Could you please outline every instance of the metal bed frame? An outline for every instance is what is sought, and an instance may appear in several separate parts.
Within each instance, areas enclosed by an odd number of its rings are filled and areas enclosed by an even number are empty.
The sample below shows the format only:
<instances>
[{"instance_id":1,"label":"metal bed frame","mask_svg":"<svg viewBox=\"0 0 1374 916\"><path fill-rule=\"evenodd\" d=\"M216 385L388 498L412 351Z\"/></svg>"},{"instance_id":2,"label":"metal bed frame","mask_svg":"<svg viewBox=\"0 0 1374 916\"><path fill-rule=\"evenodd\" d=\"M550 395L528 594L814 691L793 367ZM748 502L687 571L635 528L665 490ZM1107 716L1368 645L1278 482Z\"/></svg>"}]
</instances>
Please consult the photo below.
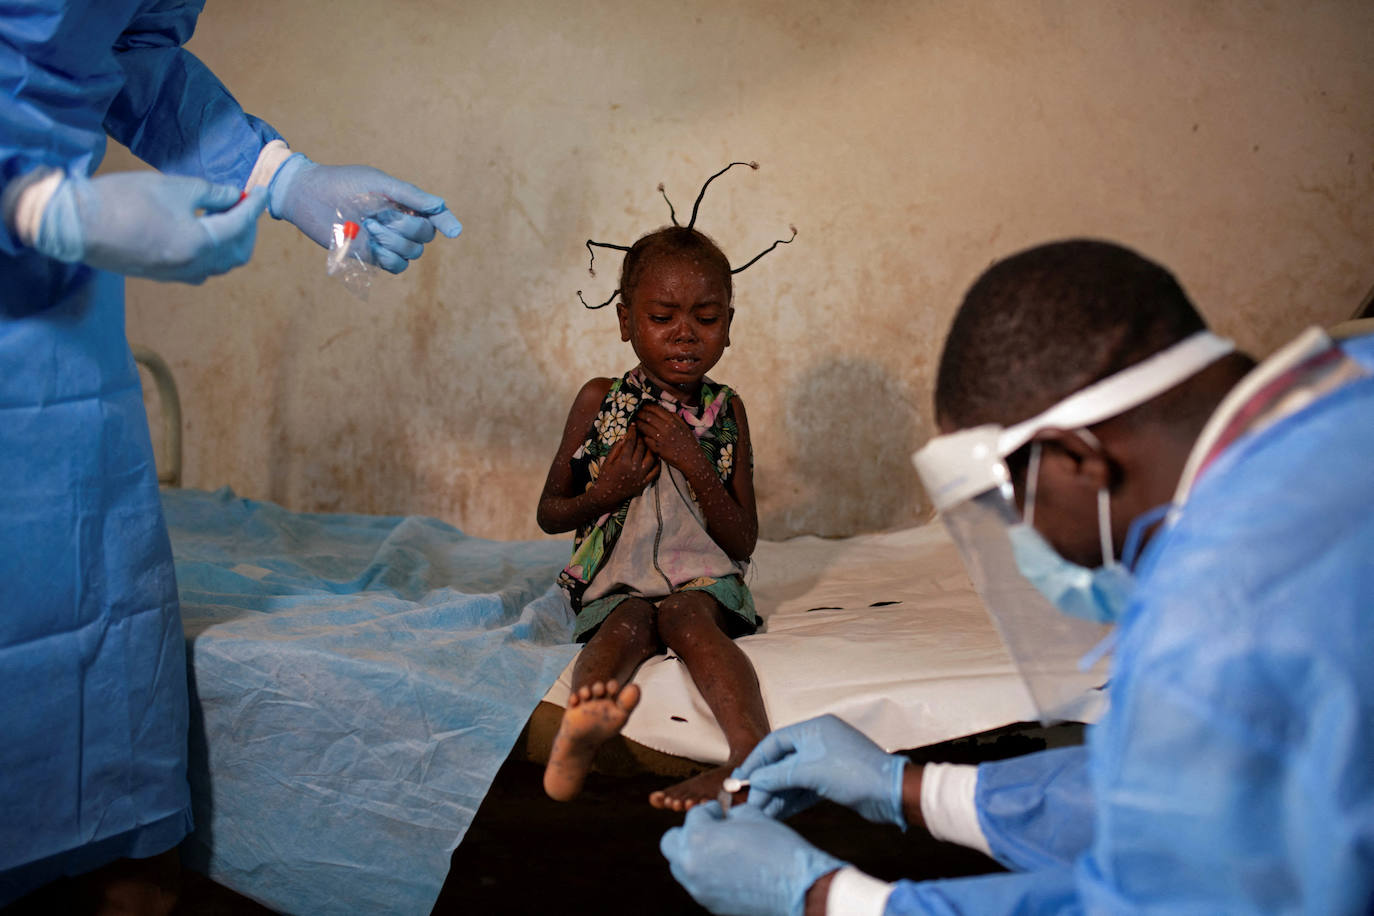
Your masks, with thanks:
<instances>
[{"instance_id":1,"label":"metal bed frame","mask_svg":"<svg viewBox=\"0 0 1374 916\"><path fill-rule=\"evenodd\" d=\"M164 436L163 443L166 456L157 462L159 484L172 487L180 487L182 472L182 445L181 406L176 383L169 365L160 355L150 348L139 345L131 345L131 351L136 362L148 369L156 385L163 421Z\"/></svg>"}]
</instances>

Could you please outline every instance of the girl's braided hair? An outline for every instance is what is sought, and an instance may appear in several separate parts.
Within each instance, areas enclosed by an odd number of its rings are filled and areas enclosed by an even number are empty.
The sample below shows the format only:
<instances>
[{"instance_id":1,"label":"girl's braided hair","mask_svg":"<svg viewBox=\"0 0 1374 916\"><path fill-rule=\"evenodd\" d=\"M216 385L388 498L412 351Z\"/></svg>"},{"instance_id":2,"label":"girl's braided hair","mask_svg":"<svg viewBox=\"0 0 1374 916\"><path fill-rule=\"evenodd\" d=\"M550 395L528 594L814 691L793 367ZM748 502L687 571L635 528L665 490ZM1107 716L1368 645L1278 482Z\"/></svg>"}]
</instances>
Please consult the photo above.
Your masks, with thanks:
<instances>
[{"instance_id":1,"label":"girl's braided hair","mask_svg":"<svg viewBox=\"0 0 1374 916\"><path fill-rule=\"evenodd\" d=\"M658 189L668 204L673 225L661 228L642 237L631 246L587 240L586 245L590 255L589 272L594 278L595 246L627 252L622 265L620 284L605 301L597 305L589 305L583 297L581 289L577 291L578 298L587 309L597 309L607 306L619 296L630 297L649 255L670 251L697 255L718 265L725 277L727 296L732 294L731 277L751 266L781 244L790 244L798 234L795 226L790 226L791 234L790 238L777 240L741 267L731 269L727 258L710 238L694 228L700 205L711 182L736 166L744 165L757 170L758 162L732 162L706 180L696 198L688 224L683 227L678 221L675 209L667 195L663 184L659 184Z\"/></svg>"}]
</instances>

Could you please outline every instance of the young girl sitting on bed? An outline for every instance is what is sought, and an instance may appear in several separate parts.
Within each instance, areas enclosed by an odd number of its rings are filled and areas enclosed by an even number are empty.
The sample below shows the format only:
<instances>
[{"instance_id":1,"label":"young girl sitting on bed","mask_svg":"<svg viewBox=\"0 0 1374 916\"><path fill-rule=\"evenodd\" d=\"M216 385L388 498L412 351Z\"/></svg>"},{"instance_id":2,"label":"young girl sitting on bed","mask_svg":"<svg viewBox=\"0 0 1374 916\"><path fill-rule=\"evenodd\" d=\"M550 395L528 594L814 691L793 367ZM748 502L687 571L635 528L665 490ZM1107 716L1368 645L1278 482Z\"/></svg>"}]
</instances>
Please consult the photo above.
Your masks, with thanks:
<instances>
[{"instance_id":1,"label":"young girl sitting on bed","mask_svg":"<svg viewBox=\"0 0 1374 916\"><path fill-rule=\"evenodd\" d=\"M731 640L755 631L759 621L743 575L758 536L750 440L744 405L732 389L706 377L730 343L732 276L728 259L708 237L693 228L674 225L646 235L628 249L622 267L617 309L621 338L631 344L640 363L619 379L595 378L586 383L574 401L539 503L538 523L549 534L576 529L573 558L560 579L577 613L575 637L586 644L574 665L570 698L543 778L547 794L564 801L579 793L598 746L620 731L640 699L639 687L628 682L643 661L667 649L679 656L723 730L729 749L729 763L649 796L651 805L681 811L717 795L724 779L770 729L751 661Z\"/></svg>"}]
</instances>

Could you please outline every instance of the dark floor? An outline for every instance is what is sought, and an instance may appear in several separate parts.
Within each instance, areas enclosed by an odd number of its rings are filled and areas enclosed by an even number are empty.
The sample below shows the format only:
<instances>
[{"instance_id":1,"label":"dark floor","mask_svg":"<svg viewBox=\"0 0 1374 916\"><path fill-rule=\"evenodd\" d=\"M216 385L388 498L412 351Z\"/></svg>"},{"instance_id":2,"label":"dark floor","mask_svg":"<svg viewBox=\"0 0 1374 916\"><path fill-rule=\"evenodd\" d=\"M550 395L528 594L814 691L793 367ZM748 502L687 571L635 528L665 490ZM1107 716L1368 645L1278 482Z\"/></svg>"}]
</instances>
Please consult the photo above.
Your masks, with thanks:
<instances>
[{"instance_id":1,"label":"dark floor","mask_svg":"<svg viewBox=\"0 0 1374 916\"><path fill-rule=\"evenodd\" d=\"M212 881L204 876L189 870L184 870L181 898L172 916L276 916L275 912Z\"/></svg>"},{"instance_id":2,"label":"dark floor","mask_svg":"<svg viewBox=\"0 0 1374 916\"><path fill-rule=\"evenodd\" d=\"M513 758L502 767L465 838L453 855L450 874L433 912L437 916L468 913L513 914L556 912L575 914L704 914L673 879L658 849L659 837L669 828L681 823L682 815L650 808L647 795L671 781L659 776L590 776L581 797L570 803L551 802L542 792L542 766ZM824 802L789 822L812 843L882 879L960 876L1000 870L995 862L971 850L934 841L921 830L902 834L897 828L873 826L846 809ZM973 762L1012 756L1079 740L1081 731L1063 725L1055 730L1016 731L1010 729L909 753L917 761Z\"/></svg>"},{"instance_id":3,"label":"dark floor","mask_svg":"<svg viewBox=\"0 0 1374 916\"><path fill-rule=\"evenodd\" d=\"M552 802L542 792L542 767L515 753L502 767L464 839L452 857L450 873L434 909L435 916L455 914L653 914L657 916L704 913L673 880L657 846L663 832L681 822L683 816L649 807L648 793L673 781L657 775L611 776L592 773L580 798L570 803ZM997 864L975 852L932 840L920 830L904 834L894 828L871 825L847 810L824 802L789 822L812 843L882 879L950 877L999 870ZM974 762L1006 757L1080 740L1080 731L1071 725L1049 730L1008 729L908 753L916 761ZM177 916L271 916L271 911L193 872L184 871ZM3 916L39 916L89 913L76 881L47 889L4 911Z\"/></svg>"},{"instance_id":4,"label":"dark floor","mask_svg":"<svg viewBox=\"0 0 1374 916\"><path fill-rule=\"evenodd\" d=\"M275 916L274 912L190 870L182 869L180 873L180 898L172 916ZM0 910L0 916L84 916L95 913L100 902L92 883L82 876L58 881Z\"/></svg>"},{"instance_id":5,"label":"dark floor","mask_svg":"<svg viewBox=\"0 0 1374 916\"><path fill-rule=\"evenodd\" d=\"M435 916L466 913L517 914L556 912L575 914L705 914L672 878L658 847L663 832L682 822L682 815L650 808L648 793L665 785L661 777L591 777L582 795L571 804L549 801L540 788L542 769L536 764L511 762L504 768L465 839L454 854L449 877L434 909ZM912 863L934 856L945 874L981 873L997 867L978 853L902 835L897 829L872 826L846 809L823 804L797 816L791 823L810 841L880 877L895 878L908 872Z\"/></svg>"}]
</instances>

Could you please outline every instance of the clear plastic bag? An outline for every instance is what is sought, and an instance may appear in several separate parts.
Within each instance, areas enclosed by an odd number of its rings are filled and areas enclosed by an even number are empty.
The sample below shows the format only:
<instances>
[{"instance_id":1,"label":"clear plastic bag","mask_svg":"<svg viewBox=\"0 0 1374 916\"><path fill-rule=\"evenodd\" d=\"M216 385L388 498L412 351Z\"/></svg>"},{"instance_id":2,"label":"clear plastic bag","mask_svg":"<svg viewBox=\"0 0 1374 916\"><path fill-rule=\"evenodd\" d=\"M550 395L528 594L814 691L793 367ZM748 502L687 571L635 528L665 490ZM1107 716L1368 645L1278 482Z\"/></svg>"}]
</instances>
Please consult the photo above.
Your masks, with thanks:
<instances>
[{"instance_id":1,"label":"clear plastic bag","mask_svg":"<svg viewBox=\"0 0 1374 916\"><path fill-rule=\"evenodd\" d=\"M362 300L367 301L373 272L377 265L371 246L371 237L364 220L389 210L413 216L421 215L416 211L400 204L381 193L369 192L354 197L336 211L336 219L332 227L330 246L326 262L326 275L339 279L349 291Z\"/></svg>"},{"instance_id":2,"label":"clear plastic bag","mask_svg":"<svg viewBox=\"0 0 1374 916\"><path fill-rule=\"evenodd\" d=\"M360 299L367 301L375 260L371 252L370 235L362 222L366 216L387 208L400 209L389 198L377 193L368 193L354 197L336 211L336 220L332 227L331 242L326 262L326 275L339 279L348 290Z\"/></svg>"},{"instance_id":3,"label":"clear plastic bag","mask_svg":"<svg viewBox=\"0 0 1374 916\"><path fill-rule=\"evenodd\" d=\"M357 222L349 220L334 223L326 268L327 275L338 278L349 291L364 301L368 298L370 286L370 268L366 233Z\"/></svg>"}]
</instances>

